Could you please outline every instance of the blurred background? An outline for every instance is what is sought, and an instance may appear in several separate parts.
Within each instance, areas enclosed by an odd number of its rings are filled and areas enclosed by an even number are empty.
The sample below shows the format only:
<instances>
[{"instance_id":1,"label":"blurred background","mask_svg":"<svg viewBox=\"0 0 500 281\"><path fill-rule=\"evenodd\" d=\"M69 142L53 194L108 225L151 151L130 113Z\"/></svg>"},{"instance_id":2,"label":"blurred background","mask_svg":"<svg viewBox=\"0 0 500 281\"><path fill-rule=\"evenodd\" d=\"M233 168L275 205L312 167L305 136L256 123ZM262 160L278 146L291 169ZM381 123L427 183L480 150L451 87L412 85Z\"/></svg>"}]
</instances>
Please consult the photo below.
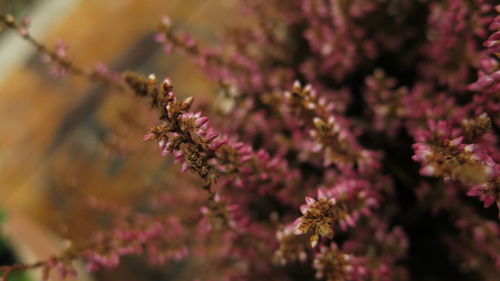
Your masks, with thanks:
<instances>
[{"instance_id":1,"label":"blurred background","mask_svg":"<svg viewBox=\"0 0 500 281\"><path fill-rule=\"evenodd\" d=\"M6 215L4 230L15 250L17 258L27 262L45 258L60 251L70 240L89 236L97 223L84 199L94 197L113 202L133 203L147 196L165 180L162 175L169 166L169 161L160 156L155 146L142 141L142 136L157 120L146 104L127 94L92 83L82 78L69 77L58 79L51 75L49 68L31 46L11 31L0 32L0 207ZM203 0L112 0L0 0L0 14L12 14L18 19L29 17L31 21L30 30L33 36L49 47L54 47L59 38L69 45L68 56L75 64L90 70L98 63L104 63L117 72L131 70L144 74L155 73L157 77L172 77L178 96L197 96L199 103L210 99L216 86L204 78L193 62L179 55L167 55L162 52L162 47L154 42L153 36L162 15L170 15L175 27L189 32L206 44L216 44L223 26L231 25L237 15L236 0L207 1ZM95 280L169 280L168 276L154 271L145 272L142 262L131 258L116 270L98 273Z\"/></svg>"}]
</instances>

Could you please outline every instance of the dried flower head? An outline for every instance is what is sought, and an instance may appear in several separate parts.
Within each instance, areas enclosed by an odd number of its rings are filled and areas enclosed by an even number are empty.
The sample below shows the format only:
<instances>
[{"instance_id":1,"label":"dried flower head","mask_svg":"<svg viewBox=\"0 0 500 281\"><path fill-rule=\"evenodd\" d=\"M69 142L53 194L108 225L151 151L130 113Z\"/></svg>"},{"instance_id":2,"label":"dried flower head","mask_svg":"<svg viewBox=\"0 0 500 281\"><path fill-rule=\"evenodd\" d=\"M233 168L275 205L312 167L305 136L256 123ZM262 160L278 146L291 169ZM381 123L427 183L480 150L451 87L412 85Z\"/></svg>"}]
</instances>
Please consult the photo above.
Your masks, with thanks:
<instances>
[{"instance_id":1,"label":"dried flower head","mask_svg":"<svg viewBox=\"0 0 500 281\"><path fill-rule=\"evenodd\" d=\"M329 198L322 190L318 190L318 197L317 201L310 197L306 197L307 204L301 206L300 209L303 215L294 222L295 229L294 233L297 235L306 234L312 231L313 233L310 239L311 246L314 247L317 245L319 237L324 236L332 238L334 233L333 228L334 223L338 220L339 214L339 209L335 198Z\"/></svg>"},{"instance_id":2,"label":"dried flower head","mask_svg":"<svg viewBox=\"0 0 500 281\"><path fill-rule=\"evenodd\" d=\"M325 278L325 280L330 281L335 281L352 280L348 276L353 269L353 267L351 264L352 256L341 252L335 243L331 243L330 247L322 246L320 247L320 251L316 256L313 262L313 265L316 270L316 278L321 279Z\"/></svg>"}]
</instances>

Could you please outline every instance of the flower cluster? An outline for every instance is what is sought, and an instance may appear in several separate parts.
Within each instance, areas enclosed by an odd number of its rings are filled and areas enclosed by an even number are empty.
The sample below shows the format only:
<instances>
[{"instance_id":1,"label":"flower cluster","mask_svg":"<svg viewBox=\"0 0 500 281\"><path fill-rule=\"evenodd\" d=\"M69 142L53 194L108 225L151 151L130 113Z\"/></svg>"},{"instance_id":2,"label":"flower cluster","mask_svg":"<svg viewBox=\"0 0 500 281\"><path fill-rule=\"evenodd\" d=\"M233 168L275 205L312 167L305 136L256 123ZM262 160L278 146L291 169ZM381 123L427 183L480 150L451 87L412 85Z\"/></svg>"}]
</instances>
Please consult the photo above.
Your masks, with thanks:
<instances>
[{"instance_id":1,"label":"flower cluster","mask_svg":"<svg viewBox=\"0 0 500 281\"><path fill-rule=\"evenodd\" d=\"M143 137L158 144L161 155L171 157L180 169L160 169L161 180L151 180L151 185L167 186L154 205L147 205L147 212L112 205L109 210L116 215L116 223L94 239L90 246L77 248L48 262L16 267L20 270L40 267L57 268L64 274L74 274L69 263L78 258L85 260L90 270L117 267L125 254L144 254L153 265L184 259L181 280L309 280L315 277L322 280L465 280L470 273L478 280L496 280L500 274L499 222L494 204L500 209L500 151L498 147L500 123L500 8L485 0L401 1L337 0L256 0L243 4L252 24L232 27L217 46L203 46L195 37L183 32L167 17L162 18L155 40L162 45L165 53L180 52L193 60L219 88L212 104L195 104L193 97L179 98L171 80L127 72L119 76L100 63L92 72L76 67L68 58L65 45L61 43L53 50L35 41L24 26L8 16L0 17L1 25L18 33L67 74L82 75L94 81L110 84L148 100L160 120Z\"/></svg>"},{"instance_id":2,"label":"flower cluster","mask_svg":"<svg viewBox=\"0 0 500 281\"><path fill-rule=\"evenodd\" d=\"M394 78L388 77L382 69L376 69L372 76L367 77L365 81L366 86L365 91L366 102L372 105L368 109L374 111L367 114L374 116L373 125L376 130L386 132L390 135L394 135L402 125L402 119L405 115L404 97L408 94L408 90L406 87L402 87L395 89L397 82Z\"/></svg>"},{"instance_id":3,"label":"flower cluster","mask_svg":"<svg viewBox=\"0 0 500 281\"><path fill-rule=\"evenodd\" d=\"M302 205L300 209L303 215L294 222L295 228L295 234L299 235L307 233L312 230L314 234L310 237L311 246L314 247L317 245L319 237L322 236L333 237L333 225L339 218L340 209L337 206L336 198L328 198L322 191L318 191L318 201L310 197L306 197L307 205ZM349 224L353 226L354 222L348 217Z\"/></svg>"},{"instance_id":4,"label":"flower cluster","mask_svg":"<svg viewBox=\"0 0 500 281\"><path fill-rule=\"evenodd\" d=\"M163 155L173 154L177 163L182 163L182 171L191 170L207 181L208 186L214 184L219 176L224 176L229 179L231 184L237 187L246 187L248 182L259 182L263 185L270 180L270 173L279 176L287 172L286 164L278 158L273 158L265 150L254 151L250 145L231 139L227 136L218 133L210 124L208 119L199 112L194 113L190 111L193 101L192 96L179 102L173 92L173 87L169 78L165 79L158 87L155 75L145 78L132 73L124 74L124 80L137 96L147 97L151 100L151 104L160 111L162 124L151 129L150 133L145 135L144 140L156 139Z\"/></svg>"},{"instance_id":5,"label":"flower cluster","mask_svg":"<svg viewBox=\"0 0 500 281\"><path fill-rule=\"evenodd\" d=\"M450 124L442 120L437 122L428 121L428 126L431 131L422 131L418 136L422 142L418 142L412 145L415 153L412 159L423 164L420 173L426 176L438 176L443 178L448 181L453 180L457 180L472 187L467 194L470 196L478 196L484 203L484 207L490 207L495 201L498 206L500 199L500 194L498 190L498 172L499 166L496 162L497 156L491 153L492 144L480 139L486 135L491 127L491 121L487 115L483 113L474 119L463 119L460 127L453 129Z\"/></svg>"},{"instance_id":6,"label":"flower cluster","mask_svg":"<svg viewBox=\"0 0 500 281\"><path fill-rule=\"evenodd\" d=\"M352 280L349 275L353 274L353 270L358 272L354 273L355 274L359 274L362 269L352 265L352 256L348 254L345 254L339 251L336 244L331 244L330 247L321 246L320 253L316 256L313 265L317 272L315 277L319 279L324 278L329 281Z\"/></svg>"},{"instance_id":7,"label":"flower cluster","mask_svg":"<svg viewBox=\"0 0 500 281\"><path fill-rule=\"evenodd\" d=\"M311 231L314 233L309 239L313 248L317 245L319 237L324 236L332 239L334 233L333 228L334 224L338 223L341 229L345 231L347 226L354 227L362 215L370 216L372 209L378 207L378 192L372 190L367 182L360 180L345 180L336 184L335 186L328 189L318 189L318 199L316 200L310 197L306 197L306 204L300 206L300 210L303 215L294 222L295 230L296 235L306 234Z\"/></svg>"},{"instance_id":8,"label":"flower cluster","mask_svg":"<svg viewBox=\"0 0 500 281\"><path fill-rule=\"evenodd\" d=\"M287 225L282 229L277 231L276 236L277 241L278 239L279 247L275 253L274 260L278 263L282 265L296 261L305 262L307 258L307 254L304 245L299 238L295 233L298 229L295 229L293 225Z\"/></svg>"},{"instance_id":9,"label":"flower cluster","mask_svg":"<svg viewBox=\"0 0 500 281\"><path fill-rule=\"evenodd\" d=\"M407 278L405 273L389 261L387 257L366 255L365 256L347 253L349 246L341 249L334 242L328 247L322 245L313 262L313 266L316 271L316 278L330 281L347 280L351 281L370 280L403 280ZM385 241L388 243L393 242L400 243L394 239L402 238L393 234L398 231L393 231L391 236ZM378 253L382 255L387 253ZM400 246L395 244L395 247Z\"/></svg>"},{"instance_id":10,"label":"flower cluster","mask_svg":"<svg viewBox=\"0 0 500 281\"><path fill-rule=\"evenodd\" d=\"M495 31L483 44L484 46L488 48L488 52L492 54L499 53L500 53L500 16L496 16L489 28L491 30L495 30ZM497 6L495 9L499 12L500 8Z\"/></svg>"},{"instance_id":11,"label":"flower cluster","mask_svg":"<svg viewBox=\"0 0 500 281\"><path fill-rule=\"evenodd\" d=\"M363 154L368 154L360 148L350 131L345 119L340 116L333 113L334 103L329 102L323 97L319 97L317 92L309 85L302 87L298 81L295 81L291 92L285 92L283 104L285 105L283 112L296 118L303 123L306 128L310 130L310 135L314 140L313 151L321 151L325 156L324 165L327 166L331 163L335 163L339 165L351 165L360 162Z\"/></svg>"}]
</instances>

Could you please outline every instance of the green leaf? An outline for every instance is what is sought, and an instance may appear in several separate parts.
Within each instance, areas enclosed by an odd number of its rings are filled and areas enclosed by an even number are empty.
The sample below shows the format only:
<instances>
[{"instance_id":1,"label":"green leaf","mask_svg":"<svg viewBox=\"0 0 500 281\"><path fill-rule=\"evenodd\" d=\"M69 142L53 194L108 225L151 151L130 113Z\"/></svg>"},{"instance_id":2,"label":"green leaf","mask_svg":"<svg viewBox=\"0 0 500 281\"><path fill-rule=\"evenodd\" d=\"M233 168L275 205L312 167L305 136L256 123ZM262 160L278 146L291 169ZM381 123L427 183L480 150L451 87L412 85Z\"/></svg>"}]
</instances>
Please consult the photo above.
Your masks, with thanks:
<instances>
[{"instance_id":1,"label":"green leaf","mask_svg":"<svg viewBox=\"0 0 500 281\"><path fill-rule=\"evenodd\" d=\"M10 275L9 281L31 281L31 280L26 272L15 272Z\"/></svg>"}]
</instances>

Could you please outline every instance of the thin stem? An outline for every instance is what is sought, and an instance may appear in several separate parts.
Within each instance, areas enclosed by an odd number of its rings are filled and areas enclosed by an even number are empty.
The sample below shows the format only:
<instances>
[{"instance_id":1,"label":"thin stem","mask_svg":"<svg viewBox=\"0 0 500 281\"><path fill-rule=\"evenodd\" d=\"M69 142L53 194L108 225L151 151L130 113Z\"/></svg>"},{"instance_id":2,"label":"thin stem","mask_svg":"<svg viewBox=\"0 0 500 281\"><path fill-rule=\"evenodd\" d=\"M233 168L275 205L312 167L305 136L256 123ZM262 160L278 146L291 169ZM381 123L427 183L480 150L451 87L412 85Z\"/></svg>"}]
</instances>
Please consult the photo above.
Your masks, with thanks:
<instances>
[{"instance_id":1,"label":"thin stem","mask_svg":"<svg viewBox=\"0 0 500 281\"><path fill-rule=\"evenodd\" d=\"M82 76L92 81L99 82L122 89L123 87L120 83L105 75L103 75L96 71L89 71L77 66L69 60L59 55L55 52L35 39L29 32L27 28L16 23L13 16L0 14L0 28L3 27L12 30L29 43L40 53L49 57L52 62L74 76Z\"/></svg>"}]
</instances>

